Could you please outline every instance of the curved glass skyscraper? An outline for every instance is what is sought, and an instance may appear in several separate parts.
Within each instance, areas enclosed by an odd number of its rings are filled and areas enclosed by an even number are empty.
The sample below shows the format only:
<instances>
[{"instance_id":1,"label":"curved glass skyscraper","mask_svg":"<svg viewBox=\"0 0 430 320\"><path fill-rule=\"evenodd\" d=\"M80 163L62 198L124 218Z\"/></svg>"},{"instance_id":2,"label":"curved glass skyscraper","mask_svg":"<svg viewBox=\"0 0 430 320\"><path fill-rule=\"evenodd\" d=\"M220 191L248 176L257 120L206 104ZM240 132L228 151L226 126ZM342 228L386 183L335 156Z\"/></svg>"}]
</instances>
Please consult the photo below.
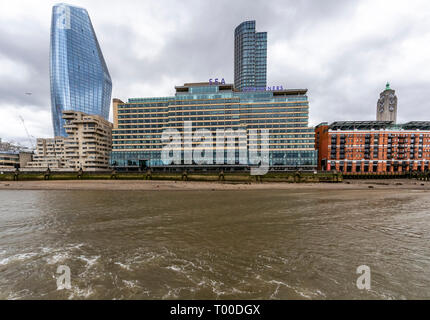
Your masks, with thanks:
<instances>
[{"instance_id":1,"label":"curved glass skyscraper","mask_svg":"<svg viewBox=\"0 0 430 320\"><path fill-rule=\"evenodd\" d=\"M234 82L235 88L241 91L249 89L265 89L267 82L267 32L256 32L256 25L255 21L245 21L238 26L235 30L234 65Z\"/></svg>"},{"instance_id":2,"label":"curved glass skyscraper","mask_svg":"<svg viewBox=\"0 0 430 320\"><path fill-rule=\"evenodd\" d=\"M88 13L85 9L64 4L58 4L53 7L51 28L50 59L50 77L52 117L55 136L67 136L63 126L62 111L67 110L80 111L92 115L99 115L108 120L109 118L112 84L111 78L100 48Z\"/></svg>"}]
</instances>

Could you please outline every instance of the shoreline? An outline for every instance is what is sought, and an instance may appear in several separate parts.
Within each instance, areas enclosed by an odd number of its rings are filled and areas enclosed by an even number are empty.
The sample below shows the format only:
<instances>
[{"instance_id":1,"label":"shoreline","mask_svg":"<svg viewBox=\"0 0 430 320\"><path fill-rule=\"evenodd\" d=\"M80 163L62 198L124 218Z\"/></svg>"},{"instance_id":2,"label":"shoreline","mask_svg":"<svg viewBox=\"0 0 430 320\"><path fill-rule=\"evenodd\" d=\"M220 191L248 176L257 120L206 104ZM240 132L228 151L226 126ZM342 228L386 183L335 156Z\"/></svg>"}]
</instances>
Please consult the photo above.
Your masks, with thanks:
<instances>
[{"instance_id":1,"label":"shoreline","mask_svg":"<svg viewBox=\"0 0 430 320\"><path fill-rule=\"evenodd\" d=\"M312 190L316 191L333 190L405 190L430 191L430 182L426 181L419 181L411 179L396 179L392 180L357 180L345 181L341 183L297 183L275 182L251 183L208 182L182 181L132 180L77 180L33 181L4 181L0 182L0 191L5 190L77 190L84 191L88 190L115 191L204 191L224 191L247 190L280 190L301 191Z\"/></svg>"}]
</instances>

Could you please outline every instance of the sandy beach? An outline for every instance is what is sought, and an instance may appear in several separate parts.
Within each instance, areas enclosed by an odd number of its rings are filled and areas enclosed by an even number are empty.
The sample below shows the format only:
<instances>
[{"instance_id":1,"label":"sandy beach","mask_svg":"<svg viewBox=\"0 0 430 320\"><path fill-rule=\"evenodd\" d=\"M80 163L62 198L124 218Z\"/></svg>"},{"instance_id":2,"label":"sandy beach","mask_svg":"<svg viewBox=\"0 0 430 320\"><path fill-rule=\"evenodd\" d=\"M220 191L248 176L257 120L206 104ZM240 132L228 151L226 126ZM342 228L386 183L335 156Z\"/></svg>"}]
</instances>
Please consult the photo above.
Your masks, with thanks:
<instances>
[{"instance_id":1,"label":"sandy beach","mask_svg":"<svg viewBox=\"0 0 430 320\"><path fill-rule=\"evenodd\" d=\"M257 183L239 183L217 182L197 182L141 180L66 180L44 181L22 181L0 182L0 190L142 190L146 191L167 190L178 190L182 191L191 190L274 190L359 190L370 189L402 189L430 191L430 182L411 179L401 179L397 180L349 180L342 183L273 183L269 182Z\"/></svg>"}]
</instances>

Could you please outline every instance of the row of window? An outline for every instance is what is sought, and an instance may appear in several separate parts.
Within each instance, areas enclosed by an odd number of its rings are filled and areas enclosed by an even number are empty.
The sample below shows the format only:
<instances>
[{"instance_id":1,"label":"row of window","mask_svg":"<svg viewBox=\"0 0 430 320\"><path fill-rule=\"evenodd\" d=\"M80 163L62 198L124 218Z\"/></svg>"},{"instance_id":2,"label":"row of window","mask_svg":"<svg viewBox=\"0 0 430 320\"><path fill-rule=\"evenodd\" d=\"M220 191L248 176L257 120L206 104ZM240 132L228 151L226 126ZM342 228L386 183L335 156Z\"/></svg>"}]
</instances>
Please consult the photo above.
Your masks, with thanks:
<instances>
[{"instance_id":1,"label":"row of window","mask_svg":"<svg viewBox=\"0 0 430 320\"><path fill-rule=\"evenodd\" d=\"M112 150L137 149L161 149L164 147L161 145L151 145L147 146L143 145L114 145ZM289 149L313 149L314 145L283 145L279 146L270 146L270 150Z\"/></svg>"},{"instance_id":2,"label":"row of window","mask_svg":"<svg viewBox=\"0 0 430 320\"><path fill-rule=\"evenodd\" d=\"M145 144L147 145L162 144L162 140L116 140L112 142L114 143L112 144ZM303 139L299 139L295 140L269 140L268 143L272 145L274 144L278 145L279 144L296 144L311 143L315 142L313 140Z\"/></svg>"}]
</instances>

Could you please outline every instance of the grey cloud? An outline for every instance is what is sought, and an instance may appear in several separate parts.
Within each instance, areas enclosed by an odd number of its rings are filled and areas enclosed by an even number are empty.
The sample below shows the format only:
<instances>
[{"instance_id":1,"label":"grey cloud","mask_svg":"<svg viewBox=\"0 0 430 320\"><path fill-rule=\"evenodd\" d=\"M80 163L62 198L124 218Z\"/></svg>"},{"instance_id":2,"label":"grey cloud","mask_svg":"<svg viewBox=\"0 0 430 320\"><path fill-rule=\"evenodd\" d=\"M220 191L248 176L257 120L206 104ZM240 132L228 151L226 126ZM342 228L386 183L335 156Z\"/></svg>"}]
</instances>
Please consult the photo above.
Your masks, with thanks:
<instances>
[{"instance_id":1,"label":"grey cloud","mask_svg":"<svg viewBox=\"0 0 430 320\"><path fill-rule=\"evenodd\" d=\"M257 30L269 32L269 40L276 34L275 30L283 34L281 40L287 40L293 33L294 27L306 22L310 24L317 14L323 14L324 18L328 19L343 7L349 8L351 3L346 1L340 4L336 1L328 1L323 5L319 2L309 1L298 2L294 1L229 1L203 2L193 2L188 6L183 7L191 16L190 23L170 37L165 39L166 45L155 61L147 59L139 60L126 48L128 43L139 40L132 35L125 25L118 27L105 25L101 31L112 36L111 39L118 39L117 46L108 56L112 63L111 72L118 87L132 79L139 81L156 84L163 78L175 77L180 78L182 82L199 81L205 81L212 77L224 78L232 83L233 77L233 36L234 28L241 22L247 19L257 19ZM294 14L291 19L285 19L285 10L292 10ZM173 92L173 85L179 85L172 83L172 87L167 89ZM128 94L121 92L121 97Z\"/></svg>"},{"instance_id":2,"label":"grey cloud","mask_svg":"<svg viewBox=\"0 0 430 320\"><path fill-rule=\"evenodd\" d=\"M43 109L50 108L49 81L49 30L43 30L41 26L35 26L32 28L16 28L22 31L18 33L13 33L2 31L0 34L0 54L10 60L24 67L27 71L29 75L29 79L24 82L11 79L4 79L0 85L0 104L25 105L33 105ZM26 95L26 93L31 91L32 95ZM34 30L34 32L29 32L29 30ZM28 30L23 33L22 30Z\"/></svg>"}]
</instances>

